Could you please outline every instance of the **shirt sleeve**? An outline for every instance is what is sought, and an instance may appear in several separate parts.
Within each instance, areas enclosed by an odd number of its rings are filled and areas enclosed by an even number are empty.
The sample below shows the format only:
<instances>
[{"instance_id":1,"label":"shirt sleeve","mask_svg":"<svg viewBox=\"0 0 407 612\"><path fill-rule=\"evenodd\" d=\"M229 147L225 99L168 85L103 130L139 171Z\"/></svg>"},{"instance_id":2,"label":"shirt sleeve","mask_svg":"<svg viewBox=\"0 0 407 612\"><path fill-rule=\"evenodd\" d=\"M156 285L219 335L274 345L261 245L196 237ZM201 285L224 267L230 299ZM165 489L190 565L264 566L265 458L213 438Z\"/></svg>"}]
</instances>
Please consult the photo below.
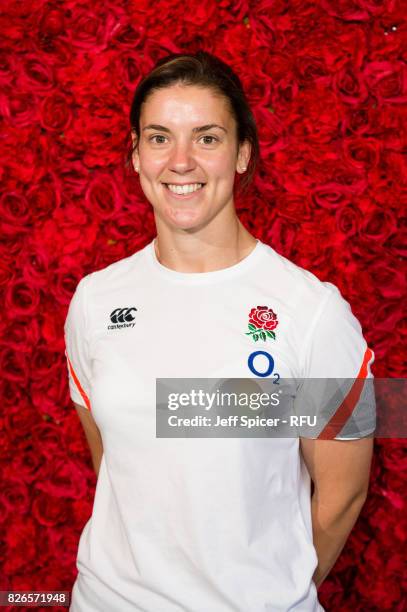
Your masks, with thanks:
<instances>
[{"instance_id":1,"label":"shirt sleeve","mask_svg":"<svg viewBox=\"0 0 407 612\"><path fill-rule=\"evenodd\" d=\"M86 297L86 287L87 277L83 277L78 284L70 303L64 327L65 343L65 352L67 363L70 397L73 401L91 410L90 397L90 385L91 373L87 332Z\"/></svg>"},{"instance_id":2,"label":"shirt sleeve","mask_svg":"<svg viewBox=\"0 0 407 612\"><path fill-rule=\"evenodd\" d=\"M305 409L306 414L317 416L318 424L313 433L309 427L307 437L325 439L349 440L364 437L374 432L376 424L375 400L371 365L374 360L374 353L368 346L362 332L361 325L352 312L350 305L341 295L338 289L330 283L325 284L330 290L315 317L306 339L300 363L301 379L296 401L296 410L299 414Z\"/></svg>"}]
</instances>

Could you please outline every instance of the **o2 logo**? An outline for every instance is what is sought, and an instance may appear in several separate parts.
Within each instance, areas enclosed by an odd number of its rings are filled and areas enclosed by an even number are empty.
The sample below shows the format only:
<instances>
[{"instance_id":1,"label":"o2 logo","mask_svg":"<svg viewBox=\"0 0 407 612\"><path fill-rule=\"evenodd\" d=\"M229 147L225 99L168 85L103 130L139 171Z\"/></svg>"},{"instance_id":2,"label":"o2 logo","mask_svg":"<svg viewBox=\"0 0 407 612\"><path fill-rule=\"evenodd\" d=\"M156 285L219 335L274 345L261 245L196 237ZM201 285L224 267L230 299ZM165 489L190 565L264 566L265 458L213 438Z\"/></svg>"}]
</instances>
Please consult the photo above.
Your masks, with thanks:
<instances>
[{"instance_id":1,"label":"o2 logo","mask_svg":"<svg viewBox=\"0 0 407 612\"><path fill-rule=\"evenodd\" d=\"M248 366L251 372L255 375L261 377L267 377L273 375L274 379L273 384L279 384L280 376L278 373L274 372L274 360L272 356L268 352L259 350L254 352L249 355L248 360ZM266 369L259 370L256 368L255 359L260 355L265 357L267 361ZM259 359L256 363L258 364Z\"/></svg>"}]
</instances>

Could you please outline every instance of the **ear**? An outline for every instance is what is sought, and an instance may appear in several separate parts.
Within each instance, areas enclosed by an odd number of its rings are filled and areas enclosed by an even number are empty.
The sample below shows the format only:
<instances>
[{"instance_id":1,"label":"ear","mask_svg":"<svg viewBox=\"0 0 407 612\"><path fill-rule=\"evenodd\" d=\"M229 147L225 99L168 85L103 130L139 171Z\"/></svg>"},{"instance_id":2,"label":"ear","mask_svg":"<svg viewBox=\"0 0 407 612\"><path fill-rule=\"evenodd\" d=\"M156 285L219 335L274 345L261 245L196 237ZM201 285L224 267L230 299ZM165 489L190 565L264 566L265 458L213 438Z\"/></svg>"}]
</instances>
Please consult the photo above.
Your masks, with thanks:
<instances>
[{"instance_id":1,"label":"ear","mask_svg":"<svg viewBox=\"0 0 407 612\"><path fill-rule=\"evenodd\" d=\"M244 173L247 169L249 163L251 152L251 143L246 139L243 143L239 144L237 159L236 164L236 171L239 173Z\"/></svg>"},{"instance_id":2,"label":"ear","mask_svg":"<svg viewBox=\"0 0 407 612\"><path fill-rule=\"evenodd\" d=\"M134 129L132 129L131 132L132 143L133 145L132 160L134 169L138 172L139 170L140 164L138 148L138 140L137 135Z\"/></svg>"}]
</instances>

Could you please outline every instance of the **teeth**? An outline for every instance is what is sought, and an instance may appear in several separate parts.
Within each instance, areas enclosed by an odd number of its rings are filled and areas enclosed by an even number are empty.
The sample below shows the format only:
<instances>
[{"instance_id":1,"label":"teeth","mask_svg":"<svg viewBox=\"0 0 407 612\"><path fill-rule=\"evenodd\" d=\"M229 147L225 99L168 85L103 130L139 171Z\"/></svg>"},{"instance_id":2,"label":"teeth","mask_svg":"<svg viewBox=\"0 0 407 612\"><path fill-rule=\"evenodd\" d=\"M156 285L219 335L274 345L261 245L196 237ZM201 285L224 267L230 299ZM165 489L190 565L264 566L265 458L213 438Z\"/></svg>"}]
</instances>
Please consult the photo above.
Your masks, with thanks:
<instances>
[{"instance_id":1,"label":"teeth","mask_svg":"<svg viewBox=\"0 0 407 612\"><path fill-rule=\"evenodd\" d=\"M186 194L191 193L198 190L198 189L202 188L203 185L199 183L195 183L195 184L184 185L184 186L168 184L168 188L174 193L179 194Z\"/></svg>"}]
</instances>

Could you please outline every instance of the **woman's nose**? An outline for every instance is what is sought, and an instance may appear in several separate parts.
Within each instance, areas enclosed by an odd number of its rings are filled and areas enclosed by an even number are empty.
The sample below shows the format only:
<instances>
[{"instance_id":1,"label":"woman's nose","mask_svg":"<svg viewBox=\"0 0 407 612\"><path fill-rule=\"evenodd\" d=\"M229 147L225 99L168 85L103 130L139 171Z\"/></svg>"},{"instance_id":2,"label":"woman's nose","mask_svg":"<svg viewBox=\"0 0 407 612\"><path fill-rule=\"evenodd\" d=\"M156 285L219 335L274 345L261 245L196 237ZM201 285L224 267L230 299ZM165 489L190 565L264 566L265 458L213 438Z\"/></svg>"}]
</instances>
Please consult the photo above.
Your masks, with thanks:
<instances>
[{"instance_id":1,"label":"woman's nose","mask_svg":"<svg viewBox=\"0 0 407 612\"><path fill-rule=\"evenodd\" d=\"M194 158L191 144L187 142L177 142L174 146L171 152L169 163L169 169L178 172L184 173L195 168L195 162Z\"/></svg>"}]
</instances>

